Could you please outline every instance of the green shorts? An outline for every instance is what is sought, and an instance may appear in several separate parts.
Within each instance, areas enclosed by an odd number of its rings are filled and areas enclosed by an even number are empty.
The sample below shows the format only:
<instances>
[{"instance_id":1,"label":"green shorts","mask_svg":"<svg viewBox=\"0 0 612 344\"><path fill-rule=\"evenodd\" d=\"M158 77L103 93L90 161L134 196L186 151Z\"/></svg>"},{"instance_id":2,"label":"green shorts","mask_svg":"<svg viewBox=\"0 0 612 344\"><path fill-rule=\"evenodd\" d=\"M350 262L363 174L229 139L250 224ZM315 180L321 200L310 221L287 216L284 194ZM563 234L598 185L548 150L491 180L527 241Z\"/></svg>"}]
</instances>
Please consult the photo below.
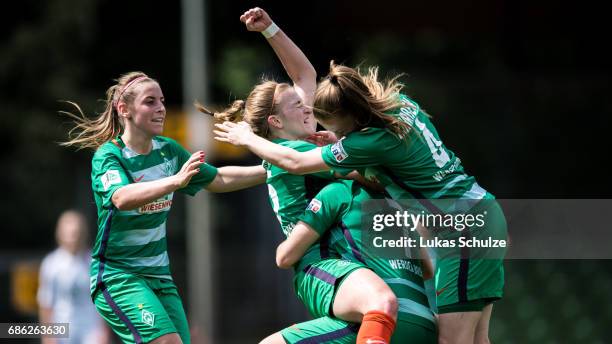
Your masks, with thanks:
<instances>
[{"instance_id":1,"label":"green shorts","mask_svg":"<svg viewBox=\"0 0 612 344\"><path fill-rule=\"evenodd\" d=\"M359 329L359 324L350 323L337 319L326 316L309 321L296 324L280 331L287 344L300 343L311 343L344 344L355 344L357 337L357 333Z\"/></svg>"},{"instance_id":2,"label":"green shorts","mask_svg":"<svg viewBox=\"0 0 612 344\"><path fill-rule=\"evenodd\" d=\"M496 300L502 298L504 283L504 270L503 261L506 248L473 248L463 247L460 254L439 255L436 261L435 282L436 302L439 313L448 313L446 306L458 304L465 304L478 299ZM481 208L477 211L487 211L487 217L486 226L481 229L461 233L462 236L483 239L489 238L496 239L507 239L507 227L504 214L498 203L489 201L485 210ZM455 254L459 250L455 248Z\"/></svg>"},{"instance_id":3,"label":"green shorts","mask_svg":"<svg viewBox=\"0 0 612 344\"><path fill-rule=\"evenodd\" d=\"M410 322L402 321L398 321L390 342L392 344L401 344L405 343L420 344L437 344L437 333L430 328L426 327Z\"/></svg>"},{"instance_id":4,"label":"green shorts","mask_svg":"<svg viewBox=\"0 0 612 344\"><path fill-rule=\"evenodd\" d=\"M190 334L187 320L183 306L175 284L170 280L138 276L130 273L115 273L104 276L104 285L98 289L92 297L97 311L124 343L147 343L163 335L171 333L178 333L184 344L190 343Z\"/></svg>"},{"instance_id":5,"label":"green shorts","mask_svg":"<svg viewBox=\"0 0 612 344\"><path fill-rule=\"evenodd\" d=\"M461 302L444 306L439 309L440 314L448 313L463 312L480 312L488 305L499 299L500 298L483 298L465 302Z\"/></svg>"},{"instance_id":6,"label":"green shorts","mask_svg":"<svg viewBox=\"0 0 612 344\"><path fill-rule=\"evenodd\" d=\"M368 268L363 265L346 260L338 259L328 259L307 265L296 272L294 279L294 286L297 296L303 303L313 318L318 318L326 316L333 316L332 306L336 293L344 278L354 271L360 268Z\"/></svg>"},{"instance_id":7,"label":"green shorts","mask_svg":"<svg viewBox=\"0 0 612 344\"><path fill-rule=\"evenodd\" d=\"M503 261L466 259L446 259L437 261L436 274L436 300L438 313L449 313L444 310L446 306L451 305L470 302L475 300L486 299L496 300L501 299L503 295L504 277Z\"/></svg>"}]
</instances>

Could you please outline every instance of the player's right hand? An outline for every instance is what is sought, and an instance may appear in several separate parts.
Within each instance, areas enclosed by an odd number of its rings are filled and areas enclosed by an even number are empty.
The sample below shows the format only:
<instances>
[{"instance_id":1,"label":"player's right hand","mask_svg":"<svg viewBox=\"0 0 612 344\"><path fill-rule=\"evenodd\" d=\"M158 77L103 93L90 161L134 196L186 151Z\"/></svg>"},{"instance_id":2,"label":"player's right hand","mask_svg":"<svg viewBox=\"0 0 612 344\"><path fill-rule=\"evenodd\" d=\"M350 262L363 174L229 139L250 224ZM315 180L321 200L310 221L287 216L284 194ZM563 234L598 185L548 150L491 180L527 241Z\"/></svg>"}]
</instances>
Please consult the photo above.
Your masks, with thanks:
<instances>
[{"instance_id":1,"label":"player's right hand","mask_svg":"<svg viewBox=\"0 0 612 344\"><path fill-rule=\"evenodd\" d=\"M337 136L332 132L330 131L319 131L317 132L312 134L305 139L306 141L314 144L318 146L323 146L337 142L338 140Z\"/></svg>"},{"instance_id":2,"label":"player's right hand","mask_svg":"<svg viewBox=\"0 0 612 344\"><path fill-rule=\"evenodd\" d=\"M269 15L261 8L256 7L251 9L250 9L240 16L240 21L245 23L247 30L252 31L260 32L266 29L270 25L273 23Z\"/></svg>"},{"instance_id":3,"label":"player's right hand","mask_svg":"<svg viewBox=\"0 0 612 344\"><path fill-rule=\"evenodd\" d=\"M175 176L177 179L180 189L188 185L192 177L197 174L200 170L200 165L204 163L205 155L204 151L197 151L187 160L180 170Z\"/></svg>"}]
</instances>

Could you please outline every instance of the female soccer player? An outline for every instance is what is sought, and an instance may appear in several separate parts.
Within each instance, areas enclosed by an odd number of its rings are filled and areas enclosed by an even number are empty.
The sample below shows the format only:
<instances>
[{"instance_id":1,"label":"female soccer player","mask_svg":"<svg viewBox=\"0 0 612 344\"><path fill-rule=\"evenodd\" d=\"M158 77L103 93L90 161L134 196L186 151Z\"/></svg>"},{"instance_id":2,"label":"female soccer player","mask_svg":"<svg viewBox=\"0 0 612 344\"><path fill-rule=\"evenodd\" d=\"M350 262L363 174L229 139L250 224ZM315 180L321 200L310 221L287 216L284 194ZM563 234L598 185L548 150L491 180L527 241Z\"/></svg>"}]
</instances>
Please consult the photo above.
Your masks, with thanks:
<instances>
[{"instance_id":1,"label":"female soccer player","mask_svg":"<svg viewBox=\"0 0 612 344\"><path fill-rule=\"evenodd\" d=\"M264 343L273 343L279 340L292 343L304 340L311 342L333 341L339 343L355 342L355 326L331 317L362 323L356 341L362 343L379 336L380 331L392 332L397 314L397 299L389 287L375 274L362 264L334 259L338 255L329 249L329 243L323 239L318 245L311 246L301 260L294 265L296 274L294 280L296 292L315 320L287 328L281 337L274 336L264 339ZM300 140L314 133L317 126L311 109L316 85L316 72L304 54L272 21L265 11L257 8L245 12L241 18L249 30L262 32L283 64L294 85L267 81L257 85L249 95L246 101L236 100L232 107L221 113L215 114L200 106L200 110L223 120L234 120L243 118L263 140L271 140L292 150L305 151L316 148L315 145ZM285 235L289 235L312 197L334 176L328 172L303 176L291 174L285 170L266 164L270 199Z\"/></svg>"},{"instance_id":2,"label":"female soccer player","mask_svg":"<svg viewBox=\"0 0 612 344\"><path fill-rule=\"evenodd\" d=\"M424 278L431 278L432 272L426 256L424 261L418 258L419 253L417 249L412 250L411 258L406 258L404 249L397 250L392 254L387 253L386 257L382 257L375 249L362 221L364 217L382 213L386 207L383 195L366 189L351 181L339 181L328 184L314 197L289 236L277 249L277 261L281 261L285 265L293 264L305 251L308 247L321 238L327 236L338 239L332 241L331 247L347 260L361 263L370 268L389 285L398 299L399 308L397 324L390 343L437 343L437 329L435 317L430 308L424 285Z\"/></svg>"},{"instance_id":3,"label":"female soccer player","mask_svg":"<svg viewBox=\"0 0 612 344\"><path fill-rule=\"evenodd\" d=\"M305 152L296 152L258 137L246 125L227 122L216 126L217 140L247 147L253 152L270 163L297 174L333 170L342 174L357 169L365 176L379 180L386 179L386 191L396 200L416 200L431 213L442 213L447 209L440 209L427 199L466 199L475 204L483 200L493 200L494 196L478 185L473 177L465 173L459 159L444 146L427 114L411 99L400 93L402 86L393 79L385 85L377 80L377 68L371 68L368 74L362 75L357 70L331 62L329 75L317 87L314 105L315 116L321 124L336 135L319 136L330 144ZM435 282L439 315L439 334L441 343L488 342L488 325L493 302L503 296L503 252L497 254L498 259L469 259L469 250L462 250L460 258L438 259ZM467 235L489 236L498 239L507 237L504 213L495 201L481 203L488 215L487 228L476 233L463 232ZM343 138L336 142L335 137Z\"/></svg>"},{"instance_id":4,"label":"female soccer player","mask_svg":"<svg viewBox=\"0 0 612 344\"><path fill-rule=\"evenodd\" d=\"M81 132L63 145L96 149L92 162L92 187L98 212L98 230L92 256L90 275L90 289L97 311L125 343L190 343L188 324L179 294L171 276L166 240L166 222L175 191L193 195L201 189L218 192L232 191L263 183L266 171L260 166L246 167L223 167L218 169L204 162L204 154L201 150L192 155L172 139L161 136L166 114L162 90L155 80L140 72L133 72L121 76L116 84L107 90L106 110L95 119L88 119L77 106L80 116L68 114L76 121L76 129Z\"/></svg>"}]
</instances>

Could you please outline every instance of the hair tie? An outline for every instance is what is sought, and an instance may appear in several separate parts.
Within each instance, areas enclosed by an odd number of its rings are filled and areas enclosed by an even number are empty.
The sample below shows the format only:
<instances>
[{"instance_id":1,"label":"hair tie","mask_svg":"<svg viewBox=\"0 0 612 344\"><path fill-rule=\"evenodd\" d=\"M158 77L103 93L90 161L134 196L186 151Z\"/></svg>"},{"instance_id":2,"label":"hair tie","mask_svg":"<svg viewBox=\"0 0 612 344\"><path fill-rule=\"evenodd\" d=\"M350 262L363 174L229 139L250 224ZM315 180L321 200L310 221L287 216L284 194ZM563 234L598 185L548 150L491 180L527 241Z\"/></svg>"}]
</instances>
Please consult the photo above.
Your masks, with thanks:
<instances>
[{"instance_id":1,"label":"hair tie","mask_svg":"<svg viewBox=\"0 0 612 344\"><path fill-rule=\"evenodd\" d=\"M273 110L275 105L275 100L277 89L279 84L277 83L276 83L273 94L272 101L269 112L269 116L273 114Z\"/></svg>"},{"instance_id":2,"label":"hair tie","mask_svg":"<svg viewBox=\"0 0 612 344\"><path fill-rule=\"evenodd\" d=\"M121 98L123 94L129 87L137 82L142 80L148 78L147 76L138 76L127 83L126 85L119 94L119 96L115 99L114 104L115 110L117 107L118 103Z\"/></svg>"}]
</instances>

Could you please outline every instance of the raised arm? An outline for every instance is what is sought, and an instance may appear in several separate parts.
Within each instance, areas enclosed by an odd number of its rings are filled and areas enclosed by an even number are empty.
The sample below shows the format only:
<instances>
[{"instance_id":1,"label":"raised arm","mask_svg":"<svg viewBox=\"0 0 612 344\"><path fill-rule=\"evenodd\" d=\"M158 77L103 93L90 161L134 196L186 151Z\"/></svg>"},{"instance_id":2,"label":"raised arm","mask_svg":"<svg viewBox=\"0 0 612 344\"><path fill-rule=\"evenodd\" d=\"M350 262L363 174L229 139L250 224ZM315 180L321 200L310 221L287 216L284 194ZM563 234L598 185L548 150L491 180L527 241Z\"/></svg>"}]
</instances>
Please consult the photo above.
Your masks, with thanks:
<instances>
[{"instance_id":1,"label":"raised arm","mask_svg":"<svg viewBox=\"0 0 612 344\"><path fill-rule=\"evenodd\" d=\"M316 89L316 71L308 59L296 44L281 30L276 25L264 10L256 7L245 12L240 19L246 26L249 31L262 32L280 60L287 73L293 82L295 90L307 106L312 106L314 101L314 93Z\"/></svg>"},{"instance_id":2,"label":"raised arm","mask_svg":"<svg viewBox=\"0 0 612 344\"><path fill-rule=\"evenodd\" d=\"M264 183L266 179L266 170L260 165L246 167L238 166L227 166L219 168L214 180L209 185L205 187L208 191L215 192L230 192L247 188Z\"/></svg>"},{"instance_id":3,"label":"raised arm","mask_svg":"<svg viewBox=\"0 0 612 344\"><path fill-rule=\"evenodd\" d=\"M330 170L323 160L320 147L304 152L299 152L293 149L276 144L254 134L248 124L244 122L237 123L225 122L221 124L215 124L218 130L214 130L216 140L223 142L227 142L239 146L245 146L255 154L272 164L286 170L290 173L295 174L305 174Z\"/></svg>"}]
</instances>

